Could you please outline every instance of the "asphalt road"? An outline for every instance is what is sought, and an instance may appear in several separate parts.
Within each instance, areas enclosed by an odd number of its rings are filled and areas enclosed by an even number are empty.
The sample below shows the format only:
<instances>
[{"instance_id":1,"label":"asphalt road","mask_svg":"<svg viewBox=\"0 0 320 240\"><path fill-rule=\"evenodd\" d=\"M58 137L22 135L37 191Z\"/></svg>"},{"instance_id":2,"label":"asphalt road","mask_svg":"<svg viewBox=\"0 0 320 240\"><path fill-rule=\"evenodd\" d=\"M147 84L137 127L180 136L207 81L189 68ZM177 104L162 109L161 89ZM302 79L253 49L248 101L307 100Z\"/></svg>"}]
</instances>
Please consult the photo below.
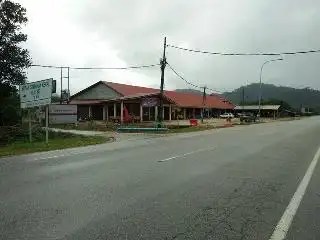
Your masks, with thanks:
<instances>
[{"instance_id":1,"label":"asphalt road","mask_svg":"<svg viewBox=\"0 0 320 240\"><path fill-rule=\"evenodd\" d=\"M105 239L270 239L289 205L298 208L296 212L291 209L286 217L293 220L285 223L288 225L287 239L320 239L320 164L314 165L305 193L301 194L300 184L315 157L320 144L320 118L315 117L297 121L262 124L155 138L145 138L111 143L97 146L0 159L0 239L74 239L78 240ZM296 192L301 201L296 201Z\"/></svg>"}]
</instances>

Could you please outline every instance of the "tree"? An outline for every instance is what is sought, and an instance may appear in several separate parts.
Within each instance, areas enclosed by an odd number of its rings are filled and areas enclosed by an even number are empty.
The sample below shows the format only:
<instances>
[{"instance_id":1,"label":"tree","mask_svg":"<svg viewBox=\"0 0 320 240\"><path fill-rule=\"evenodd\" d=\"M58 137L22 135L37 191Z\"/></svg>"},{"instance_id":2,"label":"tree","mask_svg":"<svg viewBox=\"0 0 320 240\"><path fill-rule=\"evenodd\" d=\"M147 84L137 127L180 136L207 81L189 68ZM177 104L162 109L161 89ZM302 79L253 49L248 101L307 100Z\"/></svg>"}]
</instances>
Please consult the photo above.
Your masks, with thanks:
<instances>
[{"instance_id":1,"label":"tree","mask_svg":"<svg viewBox=\"0 0 320 240\"><path fill-rule=\"evenodd\" d=\"M7 0L0 0L0 125L9 124L11 120L13 122L16 120L11 113L9 119L6 111L13 112L11 108L18 108L19 102L17 101L18 97L17 85L22 84L26 82L26 74L25 69L29 67L31 63L31 61L28 50L22 48L20 44L27 40L27 35L22 33L21 30L22 26L27 23L26 10L20 4Z\"/></svg>"},{"instance_id":2,"label":"tree","mask_svg":"<svg viewBox=\"0 0 320 240\"><path fill-rule=\"evenodd\" d=\"M51 99L52 103L59 103L61 99L60 95L56 94L52 94L52 95Z\"/></svg>"}]
</instances>

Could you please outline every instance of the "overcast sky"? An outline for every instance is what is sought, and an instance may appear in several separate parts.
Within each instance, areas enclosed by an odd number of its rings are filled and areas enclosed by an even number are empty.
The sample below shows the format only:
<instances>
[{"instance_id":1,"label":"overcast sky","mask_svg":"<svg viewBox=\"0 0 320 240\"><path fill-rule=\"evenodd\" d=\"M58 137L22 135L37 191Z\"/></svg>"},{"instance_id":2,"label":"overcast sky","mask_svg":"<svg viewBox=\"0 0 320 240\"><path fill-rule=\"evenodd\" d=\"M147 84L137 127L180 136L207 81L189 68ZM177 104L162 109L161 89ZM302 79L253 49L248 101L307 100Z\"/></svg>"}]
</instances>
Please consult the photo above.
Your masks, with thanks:
<instances>
[{"instance_id":1,"label":"overcast sky","mask_svg":"<svg viewBox=\"0 0 320 240\"><path fill-rule=\"evenodd\" d=\"M217 52L279 52L314 49L320 49L320 0L199 0L195 1L177 0L57 0L20 0L21 5L26 6L29 22L24 30L28 35L27 47L30 51L33 63L38 64L78 67L122 67L135 65L159 63L162 52L163 39L165 35L169 44ZM224 91L233 89L243 85L258 81L261 63L274 57L249 57L211 56L180 51L168 47L167 52L168 62L189 81ZM284 56L284 61L271 63L265 67L263 74L263 82L296 87L311 87L320 89L320 53L295 56ZM70 75L71 92L74 93L100 80L110 81L156 87L160 86L160 71L157 67L150 69L123 71L118 70L100 71L71 70ZM60 70L33 68L28 73L29 82L51 77L60 80ZM186 88L190 87L166 68L165 89Z\"/></svg>"}]
</instances>

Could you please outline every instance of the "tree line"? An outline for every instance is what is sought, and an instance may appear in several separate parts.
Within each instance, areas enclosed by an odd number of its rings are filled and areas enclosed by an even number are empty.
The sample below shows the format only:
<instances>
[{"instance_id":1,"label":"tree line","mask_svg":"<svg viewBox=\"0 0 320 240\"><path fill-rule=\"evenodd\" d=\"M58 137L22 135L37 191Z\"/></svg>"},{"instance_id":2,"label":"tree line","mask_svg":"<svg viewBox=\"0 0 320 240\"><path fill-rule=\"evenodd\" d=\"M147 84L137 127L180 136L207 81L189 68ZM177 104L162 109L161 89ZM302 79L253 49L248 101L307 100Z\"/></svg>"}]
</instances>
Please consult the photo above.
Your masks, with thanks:
<instances>
[{"instance_id":1,"label":"tree line","mask_svg":"<svg viewBox=\"0 0 320 240\"><path fill-rule=\"evenodd\" d=\"M26 70L31 64L31 58L28 50L22 47L22 45L27 39L27 35L22 32L22 28L27 22L26 9L18 3L8 0L0 0L0 126L16 124L21 118L21 113L19 105L18 85L25 83L27 78Z\"/></svg>"}]
</instances>

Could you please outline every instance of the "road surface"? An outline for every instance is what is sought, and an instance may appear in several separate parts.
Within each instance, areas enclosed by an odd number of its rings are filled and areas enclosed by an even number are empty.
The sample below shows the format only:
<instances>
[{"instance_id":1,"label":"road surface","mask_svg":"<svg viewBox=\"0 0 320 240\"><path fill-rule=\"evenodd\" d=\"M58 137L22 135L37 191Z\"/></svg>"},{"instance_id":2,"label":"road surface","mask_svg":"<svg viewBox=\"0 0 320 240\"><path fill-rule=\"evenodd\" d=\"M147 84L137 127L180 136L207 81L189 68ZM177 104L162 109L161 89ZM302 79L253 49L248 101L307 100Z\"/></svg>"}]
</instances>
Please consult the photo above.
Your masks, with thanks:
<instances>
[{"instance_id":1,"label":"road surface","mask_svg":"<svg viewBox=\"0 0 320 240\"><path fill-rule=\"evenodd\" d=\"M320 117L311 117L303 120L262 124L155 138L116 142L97 146L33 154L23 156L0 159L0 239L74 239L78 240L101 239L256 239L320 239L320 164L316 164L320 153Z\"/></svg>"}]
</instances>

